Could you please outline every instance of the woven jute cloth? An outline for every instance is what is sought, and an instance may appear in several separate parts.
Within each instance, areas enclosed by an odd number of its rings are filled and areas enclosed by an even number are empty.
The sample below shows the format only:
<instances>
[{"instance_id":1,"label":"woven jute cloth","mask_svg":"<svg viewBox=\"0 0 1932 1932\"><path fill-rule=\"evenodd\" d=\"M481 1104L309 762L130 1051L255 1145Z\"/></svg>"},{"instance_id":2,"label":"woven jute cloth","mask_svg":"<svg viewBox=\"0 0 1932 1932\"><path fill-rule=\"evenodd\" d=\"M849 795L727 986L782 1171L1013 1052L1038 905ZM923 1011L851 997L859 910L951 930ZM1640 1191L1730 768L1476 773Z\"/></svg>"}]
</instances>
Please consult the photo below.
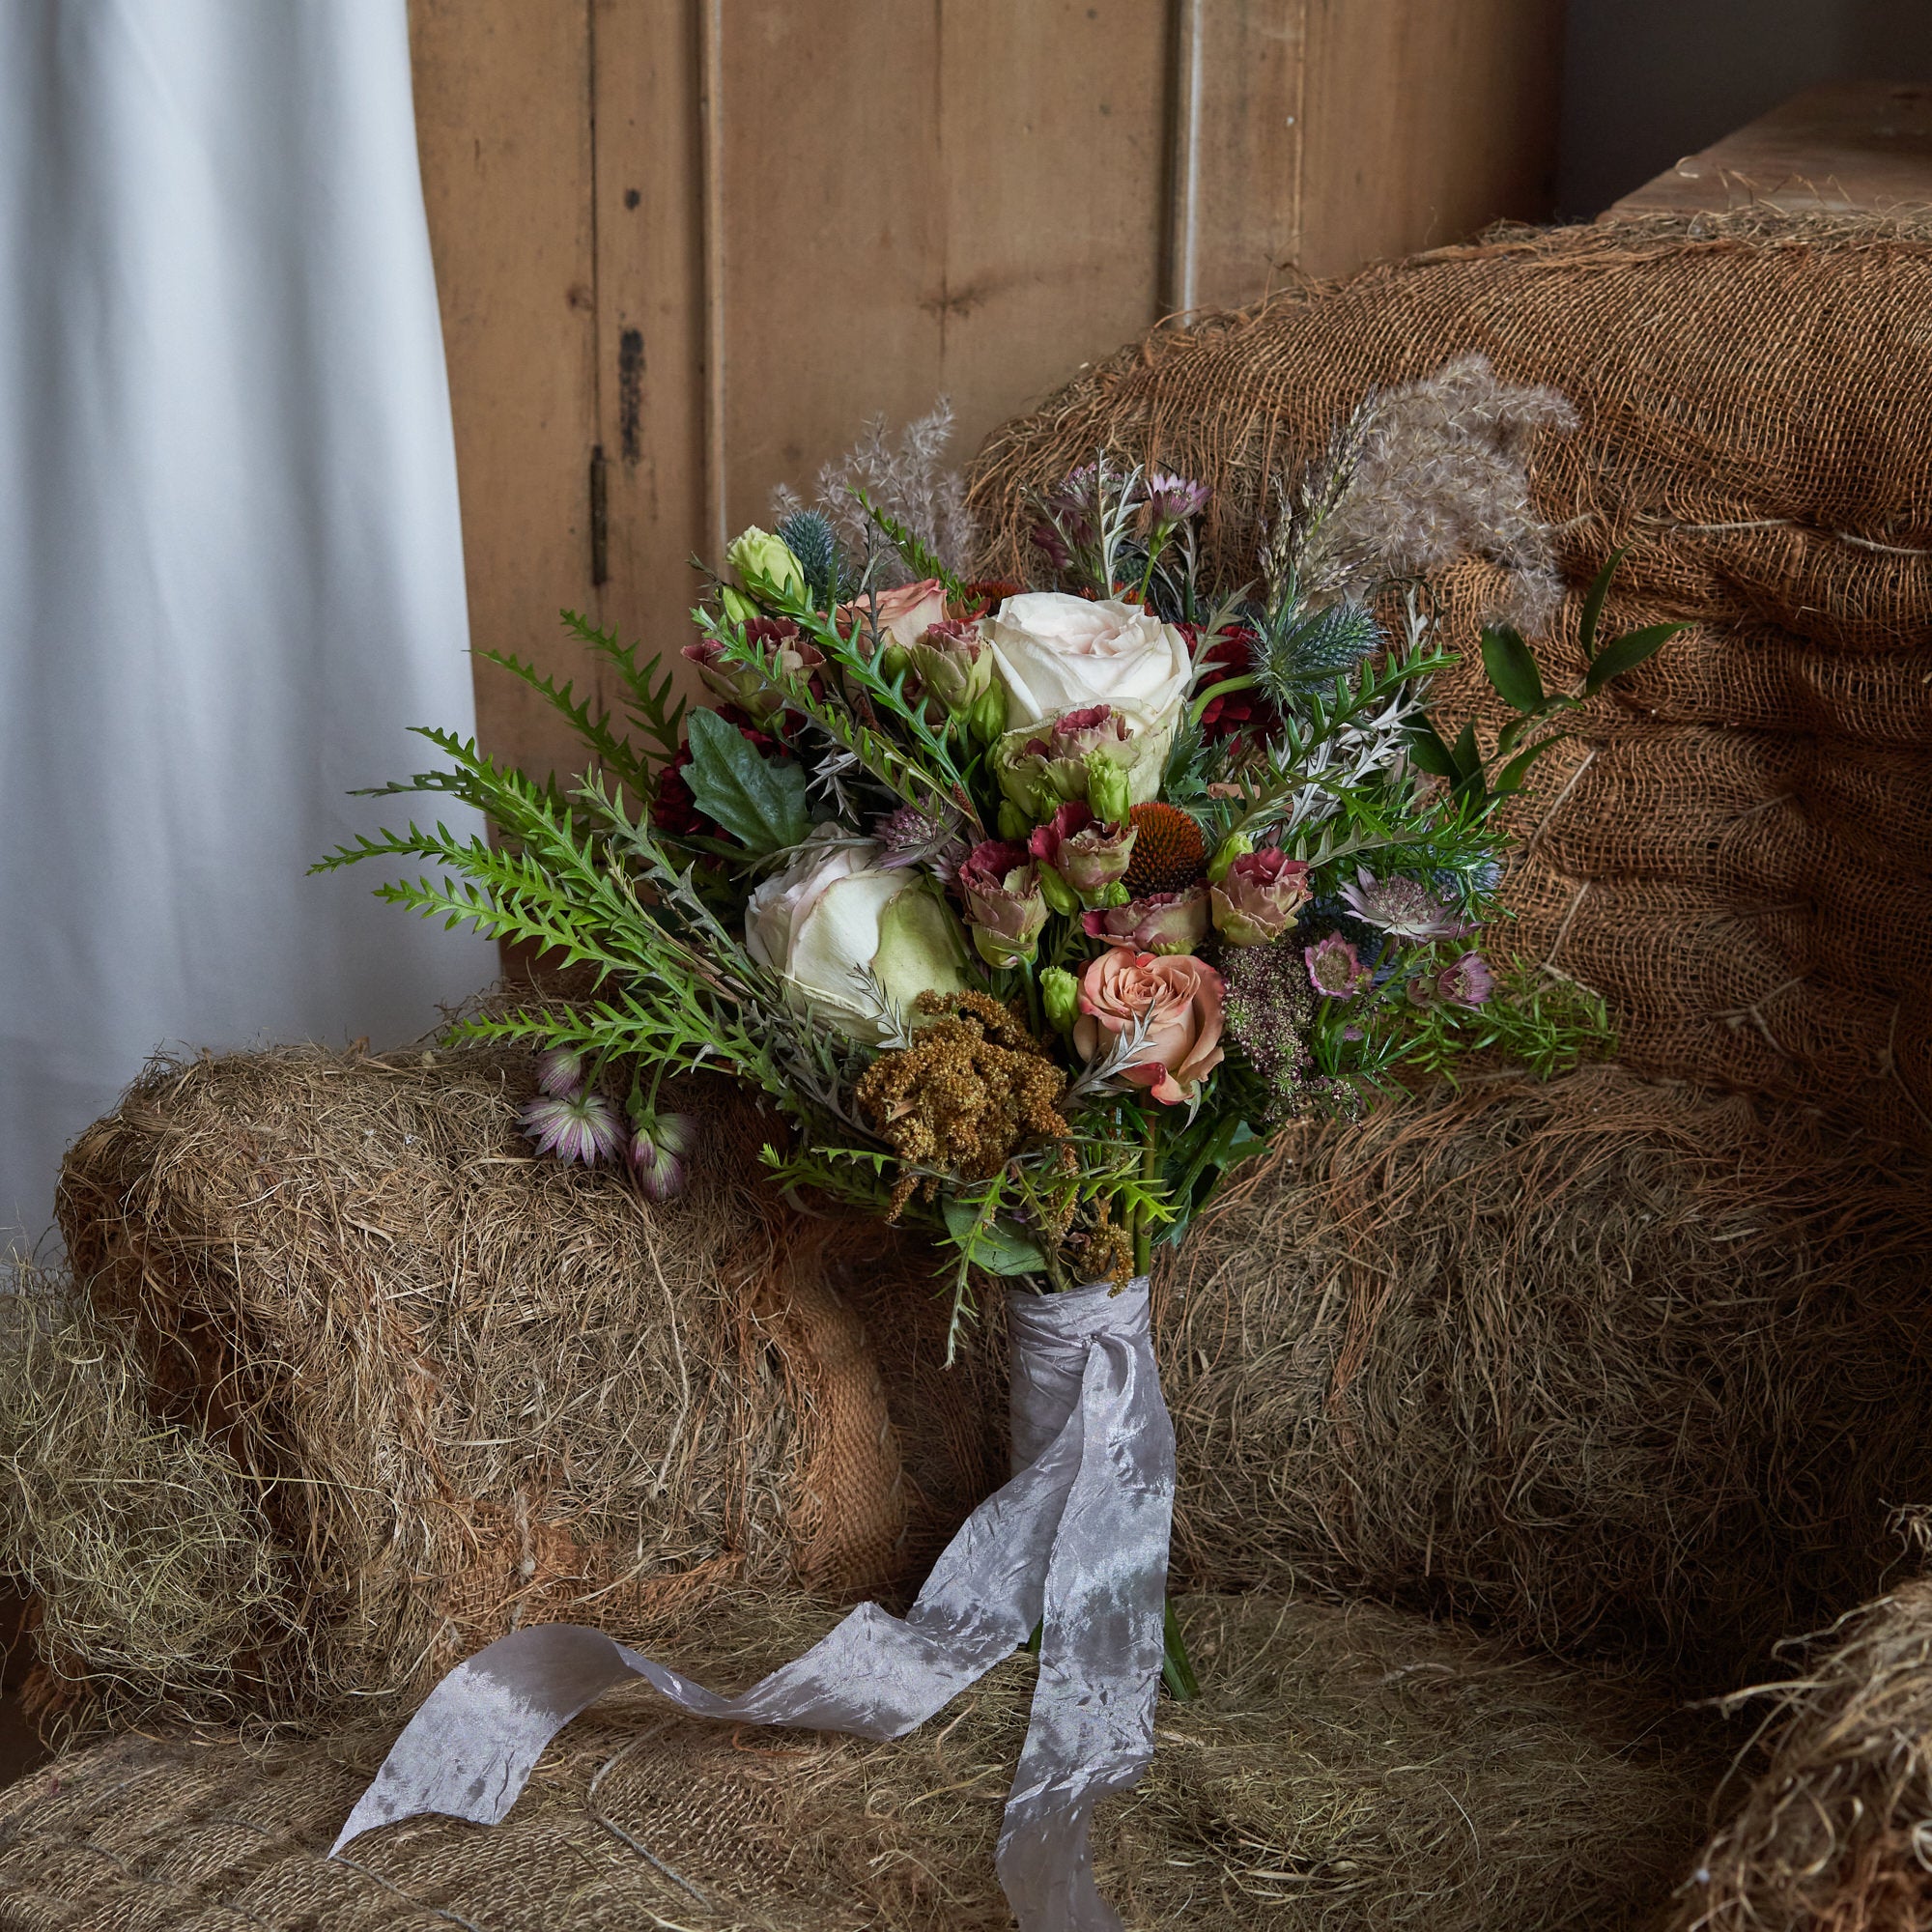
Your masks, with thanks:
<instances>
[{"instance_id":1,"label":"woven jute cloth","mask_svg":"<svg viewBox=\"0 0 1932 1932\"><path fill-rule=\"evenodd\" d=\"M1256 310L1156 330L989 438L972 475L991 572L1015 574L1026 561L1025 494L1107 449L1201 476L1214 488L1207 548L1223 581L1249 576L1268 477L1305 464L1368 388L1424 377L1463 352L1483 352L1505 380L1559 388L1579 412L1575 434L1539 440L1532 479L1537 506L1555 528L1566 577L1580 589L1615 549L1626 548L1610 625L1688 618L1695 628L1586 713L1580 743L1548 758L1514 822L1528 845L1508 885L1518 923L1499 942L1595 985L1612 1001L1630 1062L1661 1073L1853 1107L1892 1133L1923 1137L1932 1125L1932 224L1905 217L1796 219L1747 213L1515 234L1292 290ZM1434 583L1452 641L1468 654L1495 586L1475 564ZM1575 679L1577 596L1536 650L1549 681ZM1483 710L1479 676L1445 679L1440 706L1454 724Z\"/></svg>"}]
</instances>

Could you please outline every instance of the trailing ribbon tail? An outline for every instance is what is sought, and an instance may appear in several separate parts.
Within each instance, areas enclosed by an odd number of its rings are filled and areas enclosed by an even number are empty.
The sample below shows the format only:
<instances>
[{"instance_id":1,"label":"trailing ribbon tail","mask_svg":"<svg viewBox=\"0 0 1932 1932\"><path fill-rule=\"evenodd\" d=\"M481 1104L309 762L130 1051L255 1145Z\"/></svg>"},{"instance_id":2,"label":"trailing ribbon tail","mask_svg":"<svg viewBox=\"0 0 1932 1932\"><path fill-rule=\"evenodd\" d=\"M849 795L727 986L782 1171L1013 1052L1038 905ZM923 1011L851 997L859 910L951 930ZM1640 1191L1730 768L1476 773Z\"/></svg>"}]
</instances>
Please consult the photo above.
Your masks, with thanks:
<instances>
[{"instance_id":1,"label":"trailing ribbon tail","mask_svg":"<svg viewBox=\"0 0 1932 1932\"><path fill-rule=\"evenodd\" d=\"M999 1842L998 1872L1023 1932L1117 1932L1122 1922L1094 1887L1088 1832L1097 1798L1134 1784L1151 1758L1175 1470L1173 1437L1149 1340L1147 1280L1116 1293L1104 1286L1065 1295L1011 1297L1012 1429L1018 1473L975 1511L943 1553L904 1620L863 1604L808 1652L735 1697L721 1696L596 1631L566 1625L535 1626L497 1640L448 1673L416 1713L343 1827L332 1853L371 1828L431 1811L494 1824L508 1811L552 1738L604 1691L639 1675L681 1708L702 1718L837 1730L878 1741L906 1734L1024 1643L1037 1623L1043 1624L1040 1665L1027 1736Z\"/></svg>"}]
</instances>

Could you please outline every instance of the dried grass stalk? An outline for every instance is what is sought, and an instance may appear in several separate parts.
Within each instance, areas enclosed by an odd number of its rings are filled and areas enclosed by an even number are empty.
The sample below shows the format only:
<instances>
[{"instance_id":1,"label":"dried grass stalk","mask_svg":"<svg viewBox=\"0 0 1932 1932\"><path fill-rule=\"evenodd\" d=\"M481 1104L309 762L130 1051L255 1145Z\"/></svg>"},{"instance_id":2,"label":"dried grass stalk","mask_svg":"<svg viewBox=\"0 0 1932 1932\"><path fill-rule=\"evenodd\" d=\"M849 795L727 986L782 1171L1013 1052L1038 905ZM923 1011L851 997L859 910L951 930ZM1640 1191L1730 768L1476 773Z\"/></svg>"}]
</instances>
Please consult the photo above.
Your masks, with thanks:
<instances>
[{"instance_id":1,"label":"dried grass stalk","mask_svg":"<svg viewBox=\"0 0 1932 1932\"><path fill-rule=\"evenodd\" d=\"M1163 1290L1160 1350L1182 1456L1175 1560L1197 1588L1316 1586L1466 1616L1569 1657L1614 1653L1676 1673L1687 1690L1727 1692L1790 1631L1813 1628L1878 1590L1897 1549L1885 1525L1892 1505L1932 1497L1932 1197L1922 1160L1826 1131L1804 1113L1647 1083L1616 1067L1595 1067L1544 1086L1508 1080L1309 1133L1199 1225Z\"/></svg>"},{"instance_id":2,"label":"dried grass stalk","mask_svg":"<svg viewBox=\"0 0 1932 1932\"><path fill-rule=\"evenodd\" d=\"M489 1833L431 1820L376 1833L352 1849L353 1867L316 1860L386 1736L251 1759L233 1744L119 1743L77 1757L0 1797L0 1890L48 1923L74 1901L184 1924L230 1900L265 1927L344 1932L377 1909L427 1929L433 1913L499 1932L571 1932L639 1925L827 1932L989 1932L1010 1925L991 1859L1036 1669L1022 1653L911 1738L884 1746L809 1733L723 1728L681 1718L642 1690L615 1695L563 1735L510 1817ZM1102 1805L1094 1837L1099 1880L1133 1927L1341 1932L1502 1932L1637 1926L1656 1915L1698 1834L1700 1788L1713 1774L1702 1740L1665 1741L1655 1713L1608 1683L1551 1668L1399 1614L1257 1599L1189 1601L1181 1612L1207 1689L1198 1705L1160 1705L1156 1758L1138 1791ZM677 1662L714 1682L744 1683L821 1632L827 1613L782 1599L737 1605L674 1645Z\"/></svg>"}]
</instances>

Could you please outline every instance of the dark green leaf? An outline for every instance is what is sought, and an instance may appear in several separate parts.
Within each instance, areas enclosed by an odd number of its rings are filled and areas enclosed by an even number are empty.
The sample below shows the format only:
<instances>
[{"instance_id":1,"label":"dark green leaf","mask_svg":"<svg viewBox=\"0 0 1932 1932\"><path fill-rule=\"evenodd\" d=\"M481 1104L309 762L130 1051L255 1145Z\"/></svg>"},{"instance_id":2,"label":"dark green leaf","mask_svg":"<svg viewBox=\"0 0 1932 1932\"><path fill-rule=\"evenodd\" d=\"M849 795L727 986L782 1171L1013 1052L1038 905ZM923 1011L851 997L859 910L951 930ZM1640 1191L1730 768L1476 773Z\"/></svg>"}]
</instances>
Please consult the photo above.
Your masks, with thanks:
<instances>
[{"instance_id":1,"label":"dark green leaf","mask_svg":"<svg viewBox=\"0 0 1932 1932\"><path fill-rule=\"evenodd\" d=\"M1538 742L1512 759L1498 775L1493 788L1496 797L1511 796L1521 789L1534 763L1542 754L1567 734L1558 732Z\"/></svg>"},{"instance_id":2,"label":"dark green leaf","mask_svg":"<svg viewBox=\"0 0 1932 1932\"><path fill-rule=\"evenodd\" d=\"M699 708L691 712L687 726L692 761L685 774L696 805L754 854L762 855L802 842L810 828L806 804L807 778L802 766L792 759L764 759L739 730L712 710Z\"/></svg>"},{"instance_id":3,"label":"dark green leaf","mask_svg":"<svg viewBox=\"0 0 1932 1932\"><path fill-rule=\"evenodd\" d=\"M1627 546L1614 552L1595 580L1586 595L1580 618L1579 639L1586 661L1595 655L1595 639L1603 610L1615 572L1627 553Z\"/></svg>"},{"instance_id":4,"label":"dark green leaf","mask_svg":"<svg viewBox=\"0 0 1932 1932\"><path fill-rule=\"evenodd\" d=\"M1461 776L1453 753L1433 724L1426 720L1409 726L1407 734L1407 751L1410 761L1420 770L1429 775L1454 781Z\"/></svg>"},{"instance_id":5,"label":"dark green leaf","mask_svg":"<svg viewBox=\"0 0 1932 1932\"><path fill-rule=\"evenodd\" d=\"M1465 723L1451 753L1460 782L1465 783L1472 778L1480 780L1482 773L1482 759L1475 733L1474 723Z\"/></svg>"},{"instance_id":6,"label":"dark green leaf","mask_svg":"<svg viewBox=\"0 0 1932 1932\"><path fill-rule=\"evenodd\" d=\"M1586 678L1586 691L1594 696L1612 680L1627 673L1650 658L1668 639L1689 627L1685 622L1658 624L1625 634L1609 641L1591 663Z\"/></svg>"},{"instance_id":7,"label":"dark green leaf","mask_svg":"<svg viewBox=\"0 0 1932 1932\"><path fill-rule=\"evenodd\" d=\"M1519 712L1531 713L1544 703L1545 694L1537 665L1520 635L1508 625L1484 629L1481 639L1482 658L1492 684L1504 700Z\"/></svg>"},{"instance_id":8,"label":"dark green leaf","mask_svg":"<svg viewBox=\"0 0 1932 1932\"><path fill-rule=\"evenodd\" d=\"M1042 1272L1046 1264L1037 1244L1013 1223L996 1218L981 1228L980 1210L970 1203L952 1196L946 1199L942 1210L952 1242L967 1254L973 1264L992 1273L1004 1276Z\"/></svg>"}]
</instances>

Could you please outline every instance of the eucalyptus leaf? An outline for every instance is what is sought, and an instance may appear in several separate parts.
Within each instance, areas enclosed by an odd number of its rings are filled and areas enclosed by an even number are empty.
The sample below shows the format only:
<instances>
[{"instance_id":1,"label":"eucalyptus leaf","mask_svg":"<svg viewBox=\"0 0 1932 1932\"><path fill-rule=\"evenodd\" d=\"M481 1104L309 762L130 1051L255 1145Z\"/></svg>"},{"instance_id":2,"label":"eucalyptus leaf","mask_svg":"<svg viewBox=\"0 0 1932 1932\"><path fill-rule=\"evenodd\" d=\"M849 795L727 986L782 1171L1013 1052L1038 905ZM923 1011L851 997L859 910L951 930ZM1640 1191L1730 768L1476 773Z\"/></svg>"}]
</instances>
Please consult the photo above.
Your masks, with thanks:
<instances>
[{"instance_id":1,"label":"eucalyptus leaf","mask_svg":"<svg viewBox=\"0 0 1932 1932\"><path fill-rule=\"evenodd\" d=\"M806 772L792 759L765 759L736 727L711 710L700 708L690 713L687 729L692 761L685 775L697 809L712 818L753 853L760 856L800 843L810 832Z\"/></svg>"},{"instance_id":2,"label":"eucalyptus leaf","mask_svg":"<svg viewBox=\"0 0 1932 1932\"><path fill-rule=\"evenodd\" d=\"M1595 639L1603 610L1615 572L1628 550L1627 546L1613 553L1594 581L1586 594L1580 616L1579 639L1586 660L1595 656Z\"/></svg>"},{"instance_id":3,"label":"eucalyptus leaf","mask_svg":"<svg viewBox=\"0 0 1932 1932\"><path fill-rule=\"evenodd\" d=\"M1517 712L1533 713L1545 703L1545 692L1535 660L1520 635L1510 626L1486 627L1481 636L1481 649L1485 668L1494 689Z\"/></svg>"},{"instance_id":4,"label":"eucalyptus leaf","mask_svg":"<svg viewBox=\"0 0 1932 1932\"><path fill-rule=\"evenodd\" d=\"M1431 722L1424 720L1409 726L1406 735L1406 749L1409 759L1418 769L1431 776L1453 780L1461 776L1451 750Z\"/></svg>"},{"instance_id":5,"label":"eucalyptus leaf","mask_svg":"<svg viewBox=\"0 0 1932 1932\"><path fill-rule=\"evenodd\" d=\"M984 1227L980 1226L980 1210L967 1201L951 1196L944 1201L943 1211L950 1236L956 1246L967 1253L972 1263L997 1275L1007 1276L1044 1272L1045 1260L1037 1244L1014 1223L996 1217Z\"/></svg>"},{"instance_id":6,"label":"eucalyptus leaf","mask_svg":"<svg viewBox=\"0 0 1932 1932\"><path fill-rule=\"evenodd\" d=\"M1535 761L1555 744L1562 741L1562 733L1541 740L1510 761L1498 775L1494 784L1494 795L1498 797L1511 796L1521 789Z\"/></svg>"}]
</instances>

